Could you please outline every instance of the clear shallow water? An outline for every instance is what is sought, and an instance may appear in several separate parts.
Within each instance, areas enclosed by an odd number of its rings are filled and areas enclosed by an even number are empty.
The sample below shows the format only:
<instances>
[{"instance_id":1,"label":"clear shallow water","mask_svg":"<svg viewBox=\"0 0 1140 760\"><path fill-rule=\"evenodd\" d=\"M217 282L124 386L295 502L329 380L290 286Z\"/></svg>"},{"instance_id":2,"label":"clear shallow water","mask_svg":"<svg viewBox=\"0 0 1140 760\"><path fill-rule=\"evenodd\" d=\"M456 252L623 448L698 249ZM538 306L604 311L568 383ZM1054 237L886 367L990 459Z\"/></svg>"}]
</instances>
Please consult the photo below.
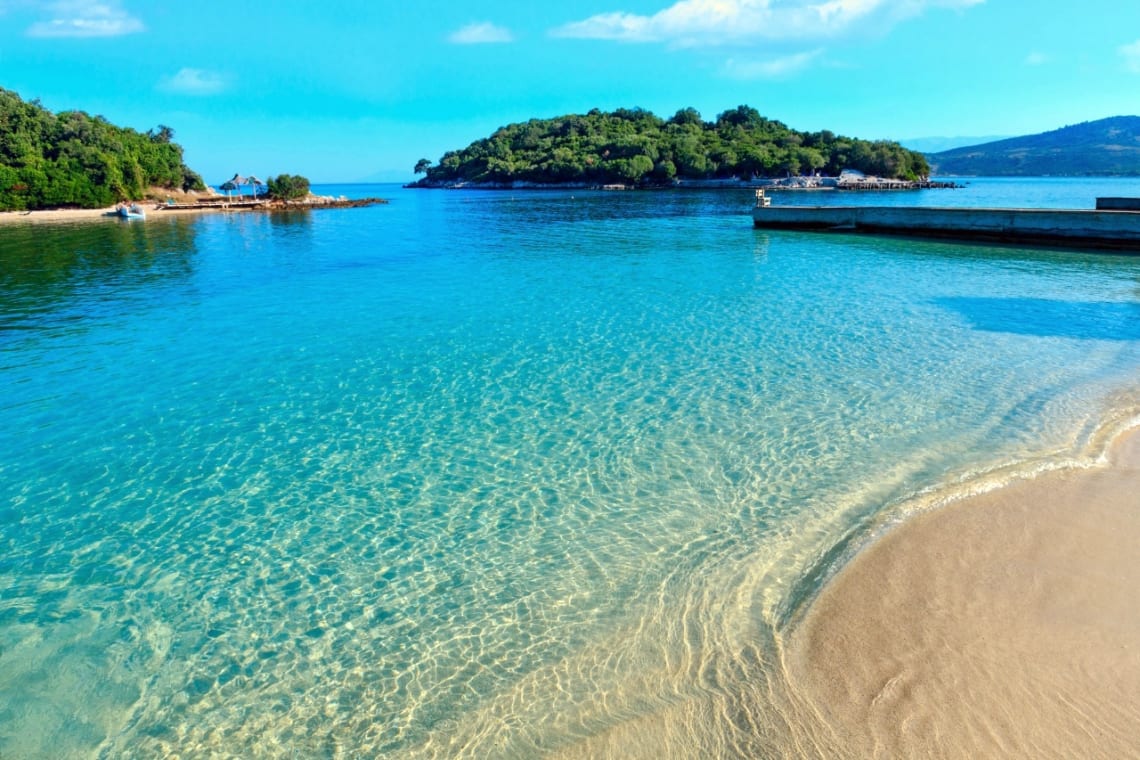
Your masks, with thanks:
<instances>
[{"instance_id":1,"label":"clear shallow water","mask_svg":"<svg viewBox=\"0 0 1140 760\"><path fill-rule=\"evenodd\" d=\"M842 555L916 493L1007 464L1081 456L1105 417L1140 409L1140 258L753 230L746 196L730 193L464 193L349 186L324 192L392 197L388 206L293 215L235 215L72 226L0 227L0 728L0 756L232 755L537 756L660 714L681 715L671 747L724 755L775 744L788 714L779 693L779 633ZM1023 206L1093 194L1139 194L1135 180L972 181L969 189L922 194L850 194L862 201Z\"/></svg>"}]
</instances>

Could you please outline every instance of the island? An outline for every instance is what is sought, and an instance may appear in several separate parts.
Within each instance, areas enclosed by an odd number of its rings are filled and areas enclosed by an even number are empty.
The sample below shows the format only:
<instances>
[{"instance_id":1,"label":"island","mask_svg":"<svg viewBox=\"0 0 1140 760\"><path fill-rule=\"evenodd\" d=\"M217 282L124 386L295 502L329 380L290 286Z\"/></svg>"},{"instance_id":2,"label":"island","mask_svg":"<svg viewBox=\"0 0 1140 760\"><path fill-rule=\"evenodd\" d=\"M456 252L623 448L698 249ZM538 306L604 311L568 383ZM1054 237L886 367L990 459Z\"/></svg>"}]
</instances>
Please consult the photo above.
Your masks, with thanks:
<instances>
[{"instance_id":1,"label":"island","mask_svg":"<svg viewBox=\"0 0 1140 760\"><path fill-rule=\"evenodd\" d=\"M447 151L436 164L425 158L416 163L415 173L425 176L408 186L418 188L470 187L481 188L565 187L668 187L686 183L708 186L737 183L758 178L836 176L848 169L877 177L915 182L927 179L931 171L924 155L892 141L870 141L838 135L828 130L808 132L794 130L779 121L763 117L754 107L742 105L719 114L714 121L704 121L697 110L685 107L666 120L640 108L598 111L510 124L460 150Z\"/></svg>"}]
</instances>

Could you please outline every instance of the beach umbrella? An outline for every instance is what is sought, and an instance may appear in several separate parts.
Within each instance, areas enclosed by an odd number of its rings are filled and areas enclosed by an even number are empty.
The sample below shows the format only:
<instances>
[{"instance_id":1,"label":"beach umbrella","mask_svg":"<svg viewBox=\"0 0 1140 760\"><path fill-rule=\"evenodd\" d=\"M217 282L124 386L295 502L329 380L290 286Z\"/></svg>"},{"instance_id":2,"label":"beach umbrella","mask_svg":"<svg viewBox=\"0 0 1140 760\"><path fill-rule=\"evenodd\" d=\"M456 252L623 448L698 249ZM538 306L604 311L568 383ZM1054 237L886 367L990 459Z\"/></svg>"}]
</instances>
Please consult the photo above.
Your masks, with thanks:
<instances>
[{"instance_id":1,"label":"beach umbrella","mask_svg":"<svg viewBox=\"0 0 1140 760\"><path fill-rule=\"evenodd\" d=\"M253 194L254 198L256 198L259 186L266 184L261 180L255 176L251 175L245 180L253 187Z\"/></svg>"},{"instance_id":2,"label":"beach umbrella","mask_svg":"<svg viewBox=\"0 0 1140 760\"><path fill-rule=\"evenodd\" d=\"M244 177L237 173L235 174L228 182L232 184L234 188L238 190L238 194L241 195L240 185L248 184L248 179Z\"/></svg>"},{"instance_id":3,"label":"beach umbrella","mask_svg":"<svg viewBox=\"0 0 1140 760\"><path fill-rule=\"evenodd\" d=\"M220 189L226 192L227 197L229 196L230 192L236 189L237 185L232 181L227 181L219 186Z\"/></svg>"}]
</instances>

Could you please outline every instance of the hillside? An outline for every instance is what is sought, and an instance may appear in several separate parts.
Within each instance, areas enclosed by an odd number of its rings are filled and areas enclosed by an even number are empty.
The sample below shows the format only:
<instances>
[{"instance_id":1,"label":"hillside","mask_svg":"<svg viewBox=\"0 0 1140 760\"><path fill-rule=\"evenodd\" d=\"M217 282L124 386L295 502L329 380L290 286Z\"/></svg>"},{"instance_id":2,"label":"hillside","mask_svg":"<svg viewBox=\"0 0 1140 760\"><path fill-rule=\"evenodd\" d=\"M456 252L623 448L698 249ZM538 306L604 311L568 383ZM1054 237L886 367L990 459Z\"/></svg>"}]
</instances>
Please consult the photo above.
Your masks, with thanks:
<instances>
[{"instance_id":1,"label":"hillside","mask_svg":"<svg viewBox=\"0 0 1140 760\"><path fill-rule=\"evenodd\" d=\"M608 113L595 109L584 115L571 115L508 125L460 150L447 151L434 167L426 158L418 163L415 172L427 174L414 187L441 187L464 183L486 186L572 184L667 185L678 179L749 178L821 173L835 175L844 169L856 169L876 176L914 179L930 174L924 155L888 141L869 141L840 136L828 131L800 132L760 115L755 109L743 105L720 114L714 122L705 122L694 108L682 109L666 121L643 109L620 109Z\"/></svg>"},{"instance_id":2,"label":"hillside","mask_svg":"<svg viewBox=\"0 0 1140 760\"><path fill-rule=\"evenodd\" d=\"M205 189L201 177L184 165L182 147L173 142L173 130L163 125L144 134L132 129L115 126L102 117L73 110L54 114L35 101L25 102L16 93L0 88L0 210L28 210L65 207L100 208L128 199L141 199L148 187L175 189Z\"/></svg>"},{"instance_id":3,"label":"hillside","mask_svg":"<svg viewBox=\"0 0 1140 760\"><path fill-rule=\"evenodd\" d=\"M1039 134L1013 138L931 154L928 158L935 173L945 176L1057 176L1140 175L1140 116L1117 116L1096 121L1078 124Z\"/></svg>"}]
</instances>

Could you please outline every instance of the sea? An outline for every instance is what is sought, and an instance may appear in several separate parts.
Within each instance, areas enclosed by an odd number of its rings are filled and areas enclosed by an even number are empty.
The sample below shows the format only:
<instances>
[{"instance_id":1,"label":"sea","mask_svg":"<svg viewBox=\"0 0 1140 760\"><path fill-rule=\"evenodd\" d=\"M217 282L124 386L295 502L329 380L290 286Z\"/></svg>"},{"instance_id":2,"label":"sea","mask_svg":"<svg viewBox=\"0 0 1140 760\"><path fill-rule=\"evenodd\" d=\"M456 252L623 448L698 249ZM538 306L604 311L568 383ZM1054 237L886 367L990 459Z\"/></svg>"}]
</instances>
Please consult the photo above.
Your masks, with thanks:
<instances>
[{"instance_id":1,"label":"sea","mask_svg":"<svg viewBox=\"0 0 1140 760\"><path fill-rule=\"evenodd\" d=\"M284 213L242 213L0 226L0 758L232 757L636 757L789 756L805 713L782 667L783 644L822 585L866 544L912 514L1043 469L1096 463L1112 434L1140 421L1140 255L753 229L750 191L421 191L390 185L316 186L323 195L387 198L387 205ZM1096 196L1140 196L1140 179L967 179L957 189L884 193L786 192L772 202L1092 208Z\"/></svg>"}]
</instances>

